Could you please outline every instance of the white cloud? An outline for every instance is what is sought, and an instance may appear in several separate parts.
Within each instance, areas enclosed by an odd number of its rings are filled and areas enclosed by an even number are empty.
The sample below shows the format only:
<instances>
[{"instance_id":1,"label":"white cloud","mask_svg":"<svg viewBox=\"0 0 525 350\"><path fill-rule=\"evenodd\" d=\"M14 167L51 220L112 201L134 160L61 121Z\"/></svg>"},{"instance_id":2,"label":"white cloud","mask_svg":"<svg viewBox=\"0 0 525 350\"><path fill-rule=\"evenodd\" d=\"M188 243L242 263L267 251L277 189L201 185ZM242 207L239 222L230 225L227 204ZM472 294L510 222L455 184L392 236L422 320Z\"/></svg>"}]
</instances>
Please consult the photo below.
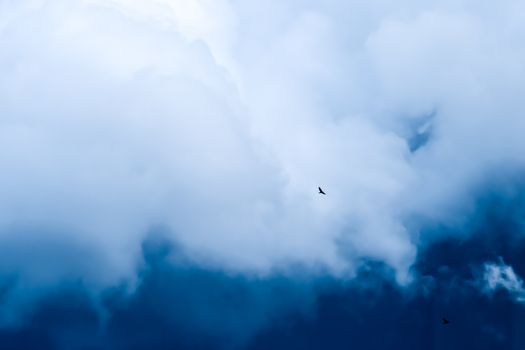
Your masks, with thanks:
<instances>
[{"instance_id":1,"label":"white cloud","mask_svg":"<svg viewBox=\"0 0 525 350\"><path fill-rule=\"evenodd\" d=\"M518 41L525 28L520 16L525 10L517 1L505 1L495 11L472 1L435 3L404 1L394 6L385 1L368 4L344 1L312 2L134 0L44 1L0 2L0 192L0 240L40 241L42 247L61 236L98 253L105 266L98 276L89 272L84 264L54 264L55 274L41 274L38 267L25 264L25 253L8 256L10 269L22 269L27 276L46 276L47 284L70 274L88 275L94 284L104 284L129 274L137 258L140 242L151 225L166 225L199 262L217 264L228 269L266 273L293 262L324 268L337 275L350 275L360 257L383 260L397 270L399 281L405 281L419 242L430 239L406 228L406 220L416 215L443 221L461 212L470 191L492 168L504 164L510 170L524 165L523 72L524 53ZM406 138L418 121L431 124L431 141L415 153L410 153ZM321 185L329 195L320 198L315 191Z\"/></svg>"},{"instance_id":2,"label":"white cloud","mask_svg":"<svg viewBox=\"0 0 525 350\"><path fill-rule=\"evenodd\" d=\"M484 269L484 274L485 290L490 293L491 293L500 288L507 290L515 299L517 301L522 303L525 302L525 288L523 284L523 280L515 273L512 267L507 265L502 260L498 264L492 263L485 264Z\"/></svg>"}]
</instances>

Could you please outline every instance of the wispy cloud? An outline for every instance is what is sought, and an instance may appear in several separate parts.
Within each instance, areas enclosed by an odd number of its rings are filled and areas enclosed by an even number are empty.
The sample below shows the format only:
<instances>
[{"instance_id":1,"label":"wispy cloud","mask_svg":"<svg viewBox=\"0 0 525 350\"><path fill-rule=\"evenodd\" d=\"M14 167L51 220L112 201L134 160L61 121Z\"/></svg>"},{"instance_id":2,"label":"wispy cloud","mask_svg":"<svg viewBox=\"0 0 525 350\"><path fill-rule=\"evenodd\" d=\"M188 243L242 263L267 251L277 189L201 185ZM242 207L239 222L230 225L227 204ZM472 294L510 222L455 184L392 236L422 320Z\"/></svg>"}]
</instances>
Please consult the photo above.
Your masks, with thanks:
<instances>
[{"instance_id":1,"label":"wispy cloud","mask_svg":"<svg viewBox=\"0 0 525 350\"><path fill-rule=\"evenodd\" d=\"M525 289L523 280L515 272L512 266L506 265L502 259L497 263L486 263L484 267L484 275L485 289L489 294L499 289L503 289L509 292L517 302L525 303Z\"/></svg>"}]
</instances>

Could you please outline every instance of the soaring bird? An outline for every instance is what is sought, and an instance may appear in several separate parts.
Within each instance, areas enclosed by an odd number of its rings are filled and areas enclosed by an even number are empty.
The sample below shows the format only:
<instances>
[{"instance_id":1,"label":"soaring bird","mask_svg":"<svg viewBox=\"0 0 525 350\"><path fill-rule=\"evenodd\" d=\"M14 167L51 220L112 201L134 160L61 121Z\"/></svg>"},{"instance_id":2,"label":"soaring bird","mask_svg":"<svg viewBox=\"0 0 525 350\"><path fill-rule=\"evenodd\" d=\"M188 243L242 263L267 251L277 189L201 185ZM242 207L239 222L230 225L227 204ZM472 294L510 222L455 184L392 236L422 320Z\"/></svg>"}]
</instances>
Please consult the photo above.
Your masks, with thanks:
<instances>
[{"instance_id":1,"label":"soaring bird","mask_svg":"<svg viewBox=\"0 0 525 350\"><path fill-rule=\"evenodd\" d=\"M318 187L319 190L319 194L326 195L326 193L320 188L322 187Z\"/></svg>"},{"instance_id":2,"label":"soaring bird","mask_svg":"<svg viewBox=\"0 0 525 350\"><path fill-rule=\"evenodd\" d=\"M450 323L444 316L442 319L443 326L444 325L446 325Z\"/></svg>"}]
</instances>

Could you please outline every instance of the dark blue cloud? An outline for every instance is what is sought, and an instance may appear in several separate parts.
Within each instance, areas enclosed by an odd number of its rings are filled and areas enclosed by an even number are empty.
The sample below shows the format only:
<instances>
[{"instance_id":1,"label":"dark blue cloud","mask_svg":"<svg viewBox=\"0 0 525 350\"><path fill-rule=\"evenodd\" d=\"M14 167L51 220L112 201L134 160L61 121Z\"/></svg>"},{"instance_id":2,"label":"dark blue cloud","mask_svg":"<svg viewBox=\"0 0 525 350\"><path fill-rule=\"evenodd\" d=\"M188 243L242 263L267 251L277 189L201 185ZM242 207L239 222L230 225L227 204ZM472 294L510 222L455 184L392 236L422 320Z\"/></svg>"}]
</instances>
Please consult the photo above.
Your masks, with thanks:
<instances>
[{"instance_id":1,"label":"dark blue cloud","mask_svg":"<svg viewBox=\"0 0 525 350\"><path fill-rule=\"evenodd\" d=\"M522 230L521 214L525 197L518 191L513 195L490 194L484 197L469 227L470 234L460 236L451 228L430 228L451 231L447 236L465 238L450 238L432 243L421 250L413 269L417 279L413 286L403 289L396 285L393 270L382 263L370 261L364 264L356 278L348 282L327 278L310 281L305 277L282 276L264 279L236 275L194 266L187 261L177 247L155 238L143 244L143 264L138 271L139 285L131 295L125 286L107 289L99 300L91 297L81 282L65 285L28 306L20 324L3 328L0 332L1 349L113 349L134 350L145 349L337 349L523 349L525 345L525 307L516 302L506 290L497 290L492 296L484 292L481 285L481 267L488 262L496 262L500 257L521 276L525 276L525 240L519 234ZM446 326L441 325L443 315L452 322Z\"/></svg>"}]
</instances>

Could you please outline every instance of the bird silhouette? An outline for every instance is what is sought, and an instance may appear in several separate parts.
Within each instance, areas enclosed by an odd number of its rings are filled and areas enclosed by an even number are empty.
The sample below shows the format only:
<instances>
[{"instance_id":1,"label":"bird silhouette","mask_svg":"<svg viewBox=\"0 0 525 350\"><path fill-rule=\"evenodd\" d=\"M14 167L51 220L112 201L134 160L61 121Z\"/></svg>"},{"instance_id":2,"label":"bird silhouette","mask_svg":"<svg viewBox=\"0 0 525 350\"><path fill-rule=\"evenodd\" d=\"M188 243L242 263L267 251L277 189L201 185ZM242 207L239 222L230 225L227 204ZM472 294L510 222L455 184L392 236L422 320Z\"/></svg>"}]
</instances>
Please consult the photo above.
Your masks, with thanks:
<instances>
[{"instance_id":1,"label":"bird silhouette","mask_svg":"<svg viewBox=\"0 0 525 350\"><path fill-rule=\"evenodd\" d=\"M320 188L322 187L318 187L319 190L319 194L326 195L326 193Z\"/></svg>"},{"instance_id":2,"label":"bird silhouette","mask_svg":"<svg viewBox=\"0 0 525 350\"><path fill-rule=\"evenodd\" d=\"M443 325L446 325L450 323L449 320L448 320L444 317L443 316L442 321Z\"/></svg>"}]
</instances>

